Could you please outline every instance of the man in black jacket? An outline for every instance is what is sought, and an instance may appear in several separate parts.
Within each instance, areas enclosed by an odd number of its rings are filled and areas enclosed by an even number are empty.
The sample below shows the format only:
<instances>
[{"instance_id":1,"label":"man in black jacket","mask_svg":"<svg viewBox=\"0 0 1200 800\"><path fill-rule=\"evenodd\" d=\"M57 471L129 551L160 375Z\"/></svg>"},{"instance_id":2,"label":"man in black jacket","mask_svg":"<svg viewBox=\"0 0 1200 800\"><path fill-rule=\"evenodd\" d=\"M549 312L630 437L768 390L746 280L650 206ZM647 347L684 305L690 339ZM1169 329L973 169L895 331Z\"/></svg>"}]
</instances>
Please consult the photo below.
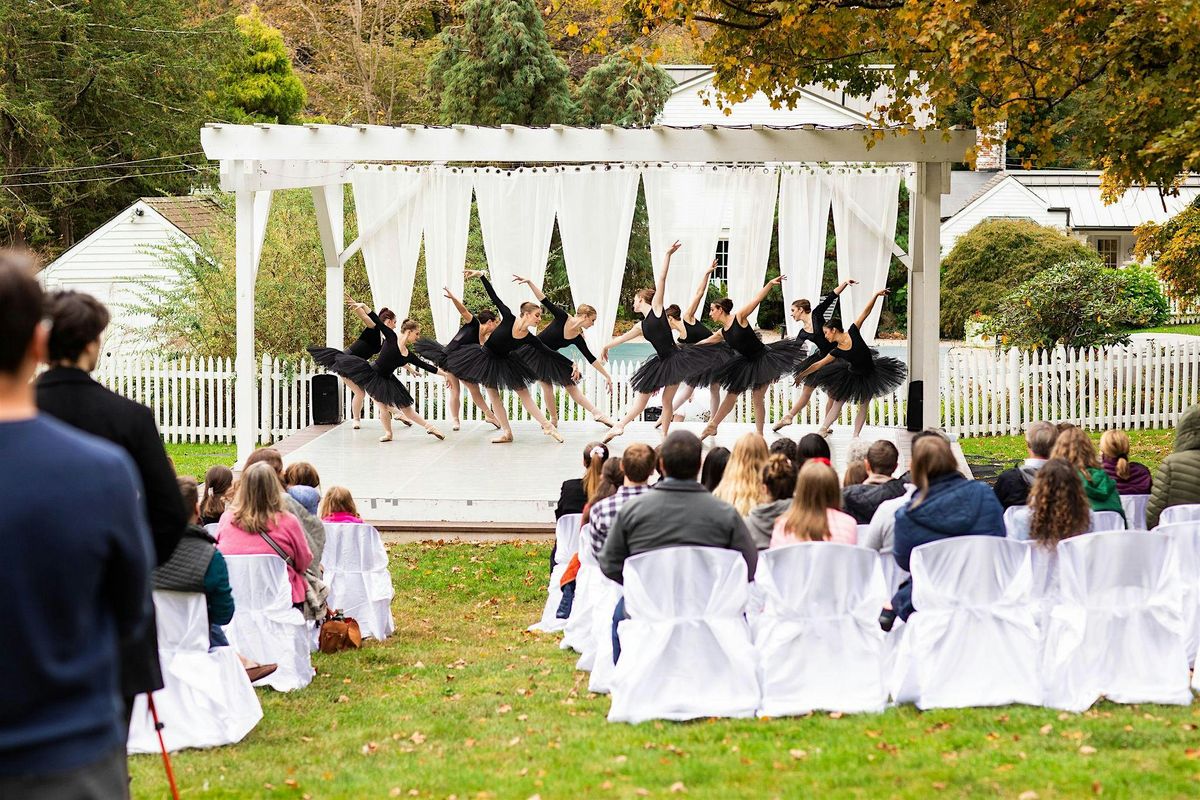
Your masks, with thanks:
<instances>
[{"instance_id":1,"label":"man in black jacket","mask_svg":"<svg viewBox=\"0 0 1200 800\"><path fill-rule=\"evenodd\" d=\"M997 478L994 485L994 491L1003 508L1025 505L1036 473L1049 458L1058 434L1058 429L1053 423L1038 421L1028 425L1025 434L1028 456L1022 465L1002 472Z\"/></svg>"},{"instance_id":2,"label":"man in black jacket","mask_svg":"<svg viewBox=\"0 0 1200 800\"><path fill-rule=\"evenodd\" d=\"M156 566L167 562L188 525L175 475L164 448L151 409L107 390L87 374L96 367L100 352L100 338L110 319L105 306L89 295L62 290L47 297L46 312L52 325L49 340L49 369L38 378L36 388L38 409L76 428L119 445L130 455L140 476L143 489L143 499L151 531ZM121 641L122 691L131 714L133 696L162 688L155 626L152 622L137 639Z\"/></svg>"},{"instance_id":3,"label":"man in black jacket","mask_svg":"<svg viewBox=\"0 0 1200 800\"><path fill-rule=\"evenodd\" d=\"M864 483L847 487L843 491L843 510L854 517L857 523L861 525L869 524L880 504L887 500L903 495L906 490L905 481L892 477L898 465L899 455L898 450L892 442L885 440L880 440L873 443L867 451L865 461L868 477Z\"/></svg>"}]
</instances>

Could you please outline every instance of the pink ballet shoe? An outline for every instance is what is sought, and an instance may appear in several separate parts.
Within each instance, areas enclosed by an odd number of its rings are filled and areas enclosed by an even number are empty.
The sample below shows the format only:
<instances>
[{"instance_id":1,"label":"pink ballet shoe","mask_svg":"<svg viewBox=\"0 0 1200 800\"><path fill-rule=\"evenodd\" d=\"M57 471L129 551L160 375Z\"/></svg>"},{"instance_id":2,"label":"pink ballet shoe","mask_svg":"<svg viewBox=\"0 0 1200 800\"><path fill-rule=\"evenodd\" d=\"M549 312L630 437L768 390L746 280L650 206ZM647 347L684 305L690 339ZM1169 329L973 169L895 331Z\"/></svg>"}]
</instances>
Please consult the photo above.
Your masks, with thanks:
<instances>
[{"instance_id":1,"label":"pink ballet shoe","mask_svg":"<svg viewBox=\"0 0 1200 800\"><path fill-rule=\"evenodd\" d=\"M445 435L436 428L432 424L428 424L425 428L426 433L435 437L440 441L445 440Z\"/></svg>"},{"instance_id":2,"label":"pink ballet shoe","mask_svg":"<svg viewBox=\"0 0 1200 800\"><path fill-rule=\"evenodd\" d=\"M602 440L606 444L624 434L624 428L619 425L614 425Z\"/></svg>"},{"instance_id":3,"label":"pink ballet shoe","mask_svg":"<svg viewBox=\"0 0 1200 800\"><path fill-rule=\"evenodd\" d=\"M543 433L560 443L564 443L565 439L557 429L555 426L551 425L543 428Z\"/></svg>"},{"instance_id":4,"label":"pink ballet shoe","mask_svg":"<svg viewBox=\"0 0 1200 800\"><path fill-rule=\"evenodd\" d=\"M794 418L789 415L782 417L777 423L775 423L772 427L773 432L778 432L789 425L793 424Z\"/></svg>"},{"instance_id":5,"label":"pink ballet shoe","mask_svg":"<svg viewBox=\"0 0 1200 800\"><path fill-rule=\"evenodd\" d=\"M513 436L510 431L510 433L505 433L491 440L491 443L498 444L509 443L513 443Z\"/></svg>"}]
</instances>

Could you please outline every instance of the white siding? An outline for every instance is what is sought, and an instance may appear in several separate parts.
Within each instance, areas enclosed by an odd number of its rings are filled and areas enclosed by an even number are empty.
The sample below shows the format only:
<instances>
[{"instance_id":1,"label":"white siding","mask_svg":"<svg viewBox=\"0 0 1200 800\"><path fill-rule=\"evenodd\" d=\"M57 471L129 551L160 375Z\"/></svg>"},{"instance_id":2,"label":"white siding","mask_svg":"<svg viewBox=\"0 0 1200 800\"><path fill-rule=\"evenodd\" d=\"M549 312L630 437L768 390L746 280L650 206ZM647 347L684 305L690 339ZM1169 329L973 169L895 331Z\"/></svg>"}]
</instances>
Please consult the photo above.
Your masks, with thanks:
<instances>
[{"instance_id":1,"label":"white siding","mask_svg":"<svg viewBox=\"0 0 1200 800\"><path fill-rule=\"evenodd\" d=\"M772 108L770 100L764 93L758 93L746 101L733 105L728 116L716 105L715 96L710 80L682 86L668 100L658 120L660 124L675 126L694 126L704 124L727 125L759 124L782 126L809 124L832 126L843 126L864 123L864 118L853 111L807 95L802 98L794 108ZM712 105L704 105L705 94L711 98Z\"/></svg>"},{"instance_id":2,"label":"white siding","mask_svg":"<svg viewBox=\"0 0 1200 800\"><path fill-rule=\"evenodd\" d=\"M977 202L969 205L941 226L941 247L943 255L949 253L958 238L983 220L990 218L1025 218L1040 224L1065 230L1067 223L1066 212L1050 211L1045 204L1010 177L996 186Z\"/></svg>"}]
</instances>

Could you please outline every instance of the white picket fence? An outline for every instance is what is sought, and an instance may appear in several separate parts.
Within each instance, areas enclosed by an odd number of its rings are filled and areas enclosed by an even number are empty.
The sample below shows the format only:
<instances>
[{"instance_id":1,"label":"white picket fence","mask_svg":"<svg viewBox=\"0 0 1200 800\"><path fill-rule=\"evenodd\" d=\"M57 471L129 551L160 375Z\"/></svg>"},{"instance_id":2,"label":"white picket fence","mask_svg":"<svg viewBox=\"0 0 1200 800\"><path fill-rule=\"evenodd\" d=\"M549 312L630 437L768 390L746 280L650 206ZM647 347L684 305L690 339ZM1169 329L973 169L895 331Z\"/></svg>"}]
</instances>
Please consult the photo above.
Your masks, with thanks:
<instances>
[{"instance_id":1,"label":"white picket fence","mask_svg":"<svg viewBox=\"0 0 1200 800\"><path fill-rule=\"evenodd\" d=\"M942 370L941 425L960 437L1020 433L1028 422L1036 420L1070 421L1088 428L1144 428L1172 426L1184 409L1200 400L1200 342L1191 340L1180 343L1141 341L1127 347L1089 350L1057 349L1031 352L957 348L948 354ZM94 375L102 384L153 409L162 435L170 442L232 442L234 437L233 360L189 358L170 362L144 356L104 359ZM306 428L311 422L310 379L318 371L309 359L293 363L263 356L258 376L259 418L258 442L269 443ZM610 394L599 375L584 365L581 389L603 410L618 417L633 399L628 380L639 364L620 361L609 366L615 383ZM427 419L440 422L448 419L449 390L443 378L422 373L414 376L399 374L414 396L416 410ZM899 392L874 400L869 409L868 424L900 427L905 421L904 387ZM800 391L788 379L771 386L766 397L769 420L779 419ZM560 390L554 396L560 421L585 421L589 416ZM802 425L818 425L824 400L819 391L795 422ZM504 392L505 407L512 420L530 419L515 393ZM750 421L752 412L747 394L736 405L733 421ZM482 415L463 391L462 420L482 420ZM351 394L343 390L342 413L349 416ZM846 407L839 421L849 424L854 408ZM536 386L531 393L540 408L544 403ZM368 399L365 417L374 418L375 409ZM707 389L699 389L701 400L707 405Z\"/></svg>"}]
</instances>

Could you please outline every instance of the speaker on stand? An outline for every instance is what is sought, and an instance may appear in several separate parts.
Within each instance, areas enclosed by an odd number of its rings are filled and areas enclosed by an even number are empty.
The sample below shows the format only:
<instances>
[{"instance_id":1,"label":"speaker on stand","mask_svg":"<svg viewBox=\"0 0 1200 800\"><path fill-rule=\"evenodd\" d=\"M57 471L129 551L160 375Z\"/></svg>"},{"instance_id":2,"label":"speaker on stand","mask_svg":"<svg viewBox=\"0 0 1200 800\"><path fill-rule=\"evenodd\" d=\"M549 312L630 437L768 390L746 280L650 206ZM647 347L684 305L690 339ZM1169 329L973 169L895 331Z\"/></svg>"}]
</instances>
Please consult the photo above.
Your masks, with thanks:
<instances>
[{"instance_id":1,"label":"speaker on stand","mask_svg":"<svg viewBox=\"0 0 1200 800\"><path fill-rule=\"evenodd\" d=\"M923 386L923 380L915 380L910 382L908 387L907 410L906 416L908 432L919 432L924 429Z\"/></svg>"},{"instance_id":2,"label":"speaker on stand","mask_svg":"<svg viewBox=\"0 0 1200 800\"><path fill-rule=\"evenodd\" d=\"M337 376L332 374L317 374L311 378L311 414L312 424L321 425L340 424L342 420L340 382Z\"/></svg>"}]
</instances>

